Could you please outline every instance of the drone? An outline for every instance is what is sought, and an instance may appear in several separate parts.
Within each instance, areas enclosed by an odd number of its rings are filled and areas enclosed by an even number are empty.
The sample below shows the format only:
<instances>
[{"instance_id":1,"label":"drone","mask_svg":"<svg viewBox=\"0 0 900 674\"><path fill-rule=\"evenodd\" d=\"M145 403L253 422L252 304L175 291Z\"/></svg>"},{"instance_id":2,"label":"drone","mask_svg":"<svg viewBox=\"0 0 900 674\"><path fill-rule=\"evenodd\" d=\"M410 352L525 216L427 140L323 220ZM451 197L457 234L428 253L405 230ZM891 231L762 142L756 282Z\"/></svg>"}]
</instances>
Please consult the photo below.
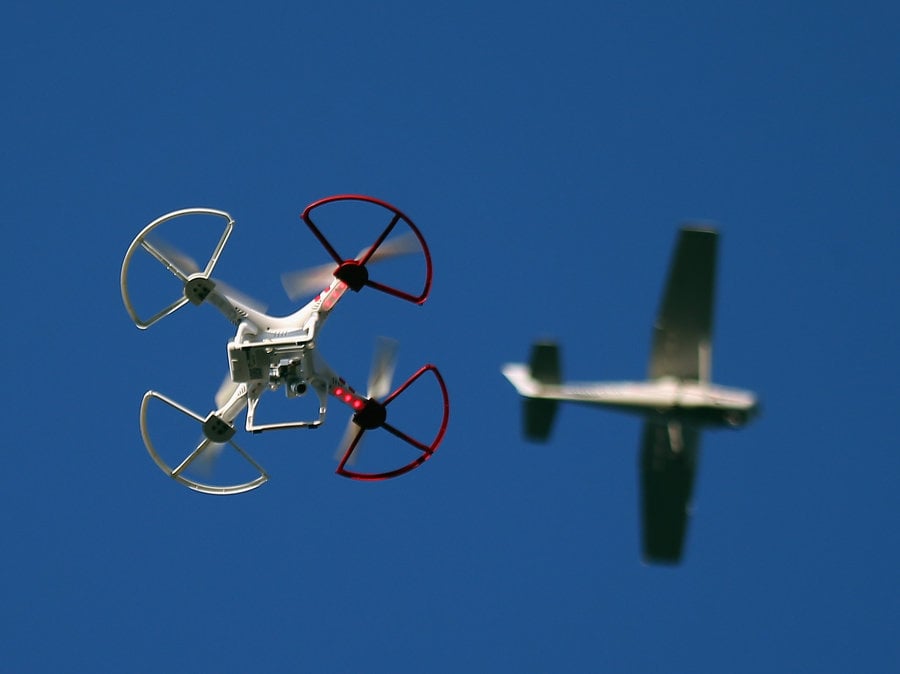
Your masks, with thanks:
<instances>
[{"instance_id":1,"label":"drone","mask_svg":"<svg viewBox=\"0 0 900 674\"><path fill-rule=\"evenodd\" d=\"M234 337L227 342L229 372L215 397L216 408L203 416L157 391L148 390L141 401L140 426L145 447L158 467L167 475L192 490L215 495L235 494L257 489L270 477L255 459L235 442L237 418L246 411L244 429L252 434L281 429L316 429L325 422L330 398L349 408L351 416L338 453L337 475L361 481L387 480L417 469L436 452L444 437L449 419L449 399L446 384L436 366L425 363L397 388L390 389L396 356L396 342L381 340L373 362L366 394L360 393L330 367L319 350L319 339L326 320L348 291L357 293L366 288L421 306L431 290L432 262L429 249L419 229L404 213L386 202L368 196L345 194L317 200L305 208L300 217L332 261L315 270L282 275L282 282L292 300L318 291L312 300L287 316L272 316L212 275L236 222L227 212L209 208L188 208L167 213L148 224L127 248L121 271L121 292L126 311L141 331L188 305L211 305L236 327ZM374 241L354 257L342 256L314 219L329 208L353 202L364 205L368 212L384 213L385 227L376 223ZM129 275L136 254L148 254L173 275L183 288L177 299L146 319L139 315L129 289ZM200 424L201 436L176 466L168 465L151 437L148 410L154 400ZM202 220L225 224L205 267L201 268L194 260L160 237L157 229L166 222L197 215L208 216ZM438 391L435 434L426 440L391 423L391 405L400 397L423 383ZM365 434L381 429L412 449L415 458L384 470L370 471L355 468L355 459ZM318 399L318 414L309 419L263 423L256 414L263 393L280 389L289 401L312 394ZM424 279L420 291L377 280L377 274L370 274L370 265L395 256L417 253L424 258ZM222 485L194 475L191 465L201 466L230 446L248 466L252 479Z\"/></svg>"}]
</instances>

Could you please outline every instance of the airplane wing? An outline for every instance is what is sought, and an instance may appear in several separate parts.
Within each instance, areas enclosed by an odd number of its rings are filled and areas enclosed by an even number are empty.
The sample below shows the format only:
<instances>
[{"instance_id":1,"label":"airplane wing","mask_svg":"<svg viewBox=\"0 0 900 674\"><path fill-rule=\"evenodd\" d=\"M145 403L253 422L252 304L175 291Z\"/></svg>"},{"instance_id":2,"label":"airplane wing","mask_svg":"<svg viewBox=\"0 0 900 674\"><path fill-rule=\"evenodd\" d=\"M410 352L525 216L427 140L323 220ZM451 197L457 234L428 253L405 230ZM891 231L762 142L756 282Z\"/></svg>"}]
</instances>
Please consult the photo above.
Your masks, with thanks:
<instances>
[{"instance_id":1,"label":"airplane wing","mask_svg":"<svg viewBox=\"0 0 900 674\"><path fill-rule=\"evenodd\" d=\"M644 558L649 562L676 563L680 561L686 532L688 514L699 451L699 431L675 421L661 422L647 421L644 426L641 455L641 473Z\"/></svg>"},{"instance_id":2,"label":"airplane wing","mask_svg":"<svg viewBox=\"0 0 900 674\"><path fill-rule=\"evenodd\" d=\"M717 234L715 230L690 227L681 230L669 270L669 275L656 321L654 325L649 373L651 379L669 376L687 380L710 381L710 370Z\"/></svg>"}]
</instances>

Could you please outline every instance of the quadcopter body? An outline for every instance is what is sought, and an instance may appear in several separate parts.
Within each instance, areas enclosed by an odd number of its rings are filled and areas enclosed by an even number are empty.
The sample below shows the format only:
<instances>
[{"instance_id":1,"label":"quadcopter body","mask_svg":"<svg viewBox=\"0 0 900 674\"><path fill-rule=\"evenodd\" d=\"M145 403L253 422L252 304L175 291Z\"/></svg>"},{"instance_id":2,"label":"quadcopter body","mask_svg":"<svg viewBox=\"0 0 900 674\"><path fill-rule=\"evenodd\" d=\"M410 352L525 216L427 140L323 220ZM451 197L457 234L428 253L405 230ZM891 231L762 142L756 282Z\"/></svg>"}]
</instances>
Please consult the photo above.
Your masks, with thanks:
<instances>
[{"instance_id":1,"label":"quadcopter body","mask_svg":"<svg viewBox=\"0 0 900 674\"><path fill-rule=\"evenodd\" d=\"M236 327L235 335L227 344L229 375L215 397L216 407L203 417L162 394L149 390L143 397L140 414L142 437L151 457L166 474L193 490L213 494L234 494L254 489L268 480L267 472L234 441L237 418L246 410L245 430L254 433L278 429L317 428L325 421L331 397L350 408L352 415L340 452L339 475L360 480L379 480L399 476L422 465L437 449L445 433L449 415L449 398L442 376L435 366L427 363L392 392L390 382L394 367L394 345L385 341L375 360L365 396L352 387L329 366L317 347L325 321L348 291L358 292L367 287L416 304L424 303L430 291L432 273L431 258L426 242L413 222L393 206L375 198L356 195L339 195L313 202L300 216L334 262L313 271L282 276L286 290L294 298L324 286L307 305L284 317L271 316L211 276L235 223L227 212L204 208L186 209L166 214L146 226L130 245L121 268L121 290L126 309L137 326L143 330L188 304L211 304ZM372 243L353 258L343 258L313 220L313 213L321 207L342 202L360 202L388 211L391 218ZM146 320L140 317L131 298L128 281L133 256L141 249L161 263L183 286L182 296ZM153 234L162 223L189 215L217 216L225 220L224 230L205 268L200 269L194 261ZM200 423L203 437L178 465L170 466L157 450L149 432L148 408L154 399ZM437 386L442 407L435 435L426 441L390 423L389 405L409 389L426 380ZM415 459L376 473L352 469L354 455L365 432L383 428L399 441L419 451ZM417 294L370 278L369 265L387 258L417 252L425 261L423 286ZM240 454L255 476L233 484L215 484L189 475L188 468L203 457L214 456L228 446ZM289 400L313 394L318 399L318 413L314 418L268 423L257 421L257 407L264 393L281 389Z\"/></svg>"}]
</instances>

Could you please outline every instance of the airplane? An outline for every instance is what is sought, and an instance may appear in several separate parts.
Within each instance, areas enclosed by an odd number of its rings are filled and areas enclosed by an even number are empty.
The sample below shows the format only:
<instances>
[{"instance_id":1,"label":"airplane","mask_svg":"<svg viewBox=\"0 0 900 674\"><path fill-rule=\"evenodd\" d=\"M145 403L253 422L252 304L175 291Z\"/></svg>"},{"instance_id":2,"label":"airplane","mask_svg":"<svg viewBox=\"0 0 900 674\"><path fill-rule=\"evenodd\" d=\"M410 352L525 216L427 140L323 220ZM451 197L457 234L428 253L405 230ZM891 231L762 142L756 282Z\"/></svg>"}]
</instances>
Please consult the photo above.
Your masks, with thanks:
<instances>
[{"instance_id":1,"label":"airplane","mask_svg":"<svg viewBox=\"0 0 900 674\"><path fill-rule=\"evenodd\" d=\"M652 334L648 381L567 383L562 380L559 345L552 340L533 343L529 364L513 363L503 366L502 372L523 398L524 435L528 440L540 442L549 438L559 402L583 403L637 414L644 418L640 456L643 535L643 557L647 563L674 564L681 562L699 453L700 431L709 428L740 428L760 411L756 393L711 383L712 337L716 256L718 233L713 227L690 225L681 228Z\"/></svg>"},{"instance_id":2,"label":"airplane","mask_svg":"<svg viewBox=\"0 0 900 674\"><path fill-rule=\"evenodd\" d=\"M204 417L162 394L147 390L141 402L140 424L143 441L154 462L167 475L192 490L214 495L235 494L255 489L268 481L268 473L233 440L237 430L235 420L246 409L245 430L253 434L276 429L317 428L325 422L329 396L349 407L352 415L339 453L338 475L358 480L375 481L396 477L421 466L439 448L449 421L449 396L438 367L426 363L397 388L390 390L396 352L391 342L382 342L374 360L366 395L359 393L330 367L319 351L319 337L327 319L348 290L355 292L370 288L421 306L430 293L432 274L431 254L420 231L406 215L385 201L362 195L335 195L311 203L300 216L333 261L313 271L284 274L281 281L292 299L320 290L311 301L287 316L272 316L211 275L236 223L227 212L209 208L189 208L167 213L147 225L128 247L121 270L120 283L124 307L138 328L144 330L188 304L213 306L237 328L234 336L227 344L229 373L215 397L216 407ZM335 205L353 202L383 216L388 225L373 230L373 242L353 258L341 256L314 220ZM138 312L128 283L135 254L142 250L164 266L181 284L179 297L147 319ZM167 464L151 437L147 411L154 400L198 422L202 437L174 467ZM159 237L158 227L166 222L184 218L183 222L226 222L205 268ZM391 404L414 386L421 392L420 381L439 393L431 399L442 407L435 414L437 429L432 439L421 439L421 431L409 434L390 421ZM360 470L354 467L355 454L365 433L381 428L411 448L414 459L383 471ZM257 407L264 392L282 389L289 401L313 392L318 399L318 415L312 419L264 423L257 421ZM424 256L424 280L420 291L378 281L369 272L370 264L414 252ZM208 464L229 445L249 467L239 481L227 484L211 482L196 468Z\"/></svg>"}]
</instances>

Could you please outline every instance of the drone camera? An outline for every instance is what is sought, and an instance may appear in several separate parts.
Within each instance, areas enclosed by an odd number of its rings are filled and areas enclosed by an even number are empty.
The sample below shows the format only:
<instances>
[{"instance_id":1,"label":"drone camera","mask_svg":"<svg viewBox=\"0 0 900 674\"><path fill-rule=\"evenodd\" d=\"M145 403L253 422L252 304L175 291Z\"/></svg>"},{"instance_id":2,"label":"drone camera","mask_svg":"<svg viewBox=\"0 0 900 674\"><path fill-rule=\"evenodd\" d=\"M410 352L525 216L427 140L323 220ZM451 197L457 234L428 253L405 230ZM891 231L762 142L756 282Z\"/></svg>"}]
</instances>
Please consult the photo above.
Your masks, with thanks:
<instances>
[{"instance_id":1,"label":"drone camera","mask_svg":"<svg viewBox=\"0 0 900 674\"><path fill-rule=\"evenodd\" d=\"M289 397L297 397L301 396L305 394L308 388L306 383L302 381L297 381L295 382L289 382L286 387L286 392Z\"/></svg>"},{"instance_id":2,"label":"drone camera","mask_svg":"<svg viewBox=\"0 0 900 674\"><path fill-rule=\"evenodd\" d=\"M286 397L293 398L304 395L307 391L308 385L301 373L301 359L298 357L288 360L282 360L279 364L271 366L269 378L270 388L275 389L284 383Z\"/></svg>"}]
</instances>

